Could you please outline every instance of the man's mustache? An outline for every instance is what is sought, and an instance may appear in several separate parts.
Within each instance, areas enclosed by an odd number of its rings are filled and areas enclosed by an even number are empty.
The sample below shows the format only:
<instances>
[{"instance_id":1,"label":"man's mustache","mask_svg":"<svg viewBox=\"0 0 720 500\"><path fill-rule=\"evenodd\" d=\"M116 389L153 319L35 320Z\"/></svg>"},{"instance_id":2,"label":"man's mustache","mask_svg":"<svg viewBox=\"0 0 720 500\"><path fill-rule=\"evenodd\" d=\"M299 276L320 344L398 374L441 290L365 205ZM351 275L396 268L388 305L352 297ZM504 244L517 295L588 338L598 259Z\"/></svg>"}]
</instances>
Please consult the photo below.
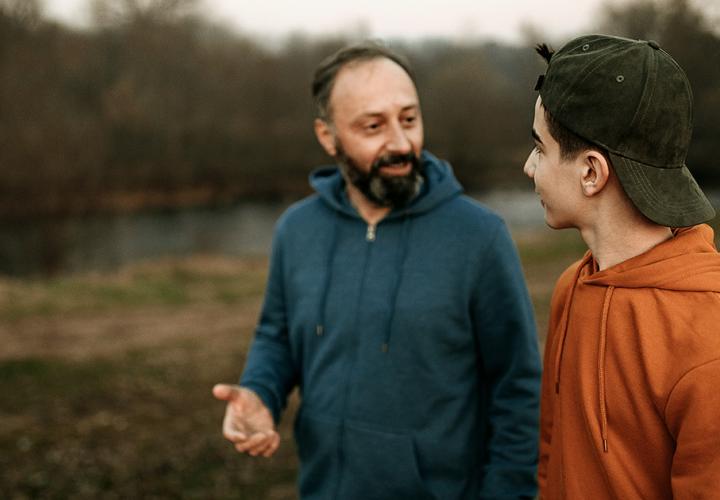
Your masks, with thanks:
<instances>
[{"instance_id":1,"label":"man's mustache","mask_svg":"<svg viewBox=\"0 0 720 500\"><path fill-rule=\"evenodd\" d=\"M371 170L376 171L383 167L388 166L395 164L411 163L415 167L419 164L419 160L417 156L412 152L405 154L396 154L384 156L376 160L372 165Z\"/></svg>"}]
</instances>

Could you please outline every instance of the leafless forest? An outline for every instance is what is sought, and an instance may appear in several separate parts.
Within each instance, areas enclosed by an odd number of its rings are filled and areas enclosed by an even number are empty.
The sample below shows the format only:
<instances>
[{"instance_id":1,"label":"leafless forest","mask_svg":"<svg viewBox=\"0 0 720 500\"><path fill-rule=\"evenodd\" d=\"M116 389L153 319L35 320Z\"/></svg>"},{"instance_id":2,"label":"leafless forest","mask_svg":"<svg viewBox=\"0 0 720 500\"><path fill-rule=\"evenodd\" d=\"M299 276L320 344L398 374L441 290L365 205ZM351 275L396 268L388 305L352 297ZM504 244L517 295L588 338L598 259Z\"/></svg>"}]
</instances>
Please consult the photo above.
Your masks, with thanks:
<instances>
[{"instance_id":1,"label":"leafless forest","mask_svg":"<svg viewBox=\"0 0 720 500\"><path fill-rule=\"evenodd\" d=\"M94 22L88 29L72 29L44 17L38 0L0 0L0 218L12 218L225 203L243 199L284 199L297 197L307 190L306 175L311 168L326 161L312 134L309 83L314 66L334 49L357 38L319 39L291 35L277 47L216 26L202 16L193 0L89 0ZM411 43L389 42L409 57L416 68L425 116L427 147L449 160L469 191L511 186L522 179L520 168L531 143L529 132L536 77L544 68L531 45L543 41L541 31L528 28L524 46L511 46L490 41L461 43L438 40ZM720 42L717 19L709 19L686 0L633 0L619 7L606 6L596 23L596 31L659 41L685 68L692 83L696 105L694 142L687 162L705 187L720 184L718 137L720 133Z\"/></svg>"}]
</instances>

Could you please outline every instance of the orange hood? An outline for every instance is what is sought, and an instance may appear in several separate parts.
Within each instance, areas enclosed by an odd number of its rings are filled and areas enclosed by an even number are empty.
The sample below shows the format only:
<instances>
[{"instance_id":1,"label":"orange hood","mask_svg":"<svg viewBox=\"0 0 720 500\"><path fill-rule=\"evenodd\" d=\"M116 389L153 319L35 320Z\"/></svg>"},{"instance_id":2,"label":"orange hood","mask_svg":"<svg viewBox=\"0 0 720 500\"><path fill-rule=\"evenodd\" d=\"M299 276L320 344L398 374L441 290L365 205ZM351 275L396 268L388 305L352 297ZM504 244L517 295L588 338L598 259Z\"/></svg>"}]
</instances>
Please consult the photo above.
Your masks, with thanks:
<instances>
[{"instance_id":1,"label":"orange hood","mask_svg":"<svg viewBox=\"0 0 720 500\"><path fill-rule=\"evenodd\" d=\"M622 288L654 288L681 291L707 291L720 292L720 265L713 239L713 231L708 225L699 225L694 227L675 230L672 244L663 243L640 255L605 270L594 273L584 280L584 284ZM583 264L589 263L590 255L588 251L583 260Z\"/></svg>"},{"instance_id":2,"label":"orange hood","mask_svg":"<svg viewBox=\"0 0 720 500\"><path fill-rule=\"evenodd\" d=\"M605 375L604 371L606 350L608 317L615 288L651 288L680 291L707 291L720 292L720 260L714 244L714 234L711 227L705 224L692 227L673 230L673 238L660 244L644 253L607 269L588 274L585 278L580 278L583 269L589 266L594 266L592 254L588 251L577 266L573 282L606 287L601 320L597 366L598 366L599 402L601 418L600 424L604 451L608 450L607 437L608 433L607 412L605 400ZM575 288L574 284L566 298L564 310L560 325L561 334L555 354L555 370L554 374L555 392L559 392L561 365L568 325L568 319Z\"/></svg>"}]
</instances>

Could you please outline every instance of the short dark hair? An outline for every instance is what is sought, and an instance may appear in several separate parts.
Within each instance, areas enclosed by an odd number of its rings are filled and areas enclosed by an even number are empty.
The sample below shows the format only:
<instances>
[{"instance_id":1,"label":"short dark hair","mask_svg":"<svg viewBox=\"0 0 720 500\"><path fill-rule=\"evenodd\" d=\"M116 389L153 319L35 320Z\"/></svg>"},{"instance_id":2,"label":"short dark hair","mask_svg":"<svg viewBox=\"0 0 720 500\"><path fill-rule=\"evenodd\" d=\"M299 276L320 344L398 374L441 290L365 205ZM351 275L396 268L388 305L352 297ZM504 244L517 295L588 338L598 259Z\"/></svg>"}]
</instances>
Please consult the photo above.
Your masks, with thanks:
<instances>
[{"instance_id":1,"label":"short dark hair","mask_svg":"<svg viewBox=\"0 0 720 500\"><path fill-rule=\"evenodd\" d=\"M595 144L581 137L557 121L549 111L543 107L546 121L551 136L558 142L562 160L569 160L574 158L583 151L590 150L595 150L600 152L606 159L609 165L612 165L606 149ZM555 52L549 45L543 43L537 45L535 49L538 54L549 64L552 57Z\"/></svg>"},{"instance_id":2,"label":"short dark hair","mask_svg":"<svg viewBox=\"0 0 720 500\"><path fill-rule=\"evenodd\" d=\"M559 143L560 155L563 160L569 160L574 158L583 151L590 150L594 150L599 151L605 157L609 164L610 162L607 151L603 148L579 136L556 120L553 116L547 109L543 107L546 121L550 135Z\"/></svg>"},{"instance_id":3,"label":"short dark hair","mask_svg":"<svg viewBox=\"0 0 720 500\"><path fill-rule=\"evenodd\" d=\"M329 101L333 86L337 75L342 68L349 64L380 58L386 58L398 64L408 75L415 85L414 74L407 59L384 45L376 41L368 41L345 47L323 60L317 68L311 86L313 99L315 103L317 117L326 120L330 119L331 111Z\"/></svg>"}]
</instances>

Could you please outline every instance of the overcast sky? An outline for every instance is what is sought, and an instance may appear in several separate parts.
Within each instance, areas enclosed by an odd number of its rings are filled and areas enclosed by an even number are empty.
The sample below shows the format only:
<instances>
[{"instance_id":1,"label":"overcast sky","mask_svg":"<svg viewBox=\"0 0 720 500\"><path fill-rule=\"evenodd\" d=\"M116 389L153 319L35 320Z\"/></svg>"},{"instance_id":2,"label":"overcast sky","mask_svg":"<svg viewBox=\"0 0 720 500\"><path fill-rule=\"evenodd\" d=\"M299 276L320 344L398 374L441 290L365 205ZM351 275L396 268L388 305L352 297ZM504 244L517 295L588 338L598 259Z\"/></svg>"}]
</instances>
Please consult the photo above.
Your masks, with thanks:
<instances>
[{"instance_id":1,"label":"overcast sky","mask_svg":"<svg viewBox=\"0 0 720 500\"><path fill-rule=\"evenodd\" d=\"M505 41L516 41L520 39L522 26L532 24L547 34L560 36L581 31L592 25L592 20L603 0L475 0L364 0L360 2L329 0L200 0L205 13L212 19L253 34L277 37L293 32L302 32L310 34L334 34L349 30L377 37L416 38L429 36L493 38ZM44 0L47 13L55 18L78 25L87 24L87 0Z\"/></svg>"},{"instance_id":2,"label":"overcast sky","mask_svg":"<svg viewBox=\"0 0 720 500\"><path fill-rule=\"evenodd\" d=\"M555 40L595 28L601 5L608 2L618 3L624 0L365 0L358 2L339 0L199 0L205 14L211 19L259 36L280 37L291 32L301 32L309 34L336 34L348 30L376 37L409 38L413 39L430 36L441 36L451 38L487 38L510 42L522 41L523 27L531 26ZM47 13L56 18L78 25L87 24L87 0L44 0ZM701 4L720 6L720 0L694 0Z\"/></svg>"}]
</instances>

